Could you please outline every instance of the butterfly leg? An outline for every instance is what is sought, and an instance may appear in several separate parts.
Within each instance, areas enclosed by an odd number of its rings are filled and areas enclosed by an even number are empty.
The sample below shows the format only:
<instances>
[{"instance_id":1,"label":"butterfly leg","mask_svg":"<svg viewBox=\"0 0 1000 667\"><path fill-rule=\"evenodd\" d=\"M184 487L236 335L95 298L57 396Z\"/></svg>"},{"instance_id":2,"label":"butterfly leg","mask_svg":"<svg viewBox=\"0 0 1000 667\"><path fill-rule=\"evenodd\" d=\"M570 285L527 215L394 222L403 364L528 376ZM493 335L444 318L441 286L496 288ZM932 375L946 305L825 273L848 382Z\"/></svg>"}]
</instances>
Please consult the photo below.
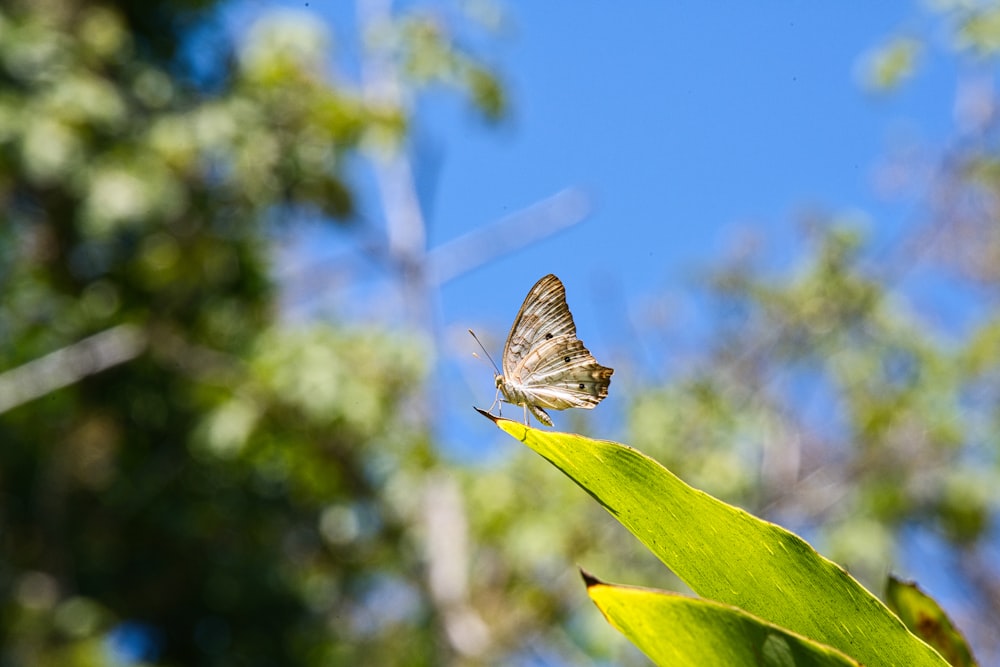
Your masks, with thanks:
<instances>
[{"instance_id":1,"label":"butterfly leg","mask_svg":"<svg viewBox=\"0 0 1000 667\"><path fill-rule=\"evenodd\" d=\"M528 407L526 403L524 406L524 420L525 426L529 426L528 413Z\"/></svg>"},{"instance_id":2,"label":"butterfly leg","mask_svg":"<svg viewBox=\"0 0 1000 667\"><path fill-rule=\"evenodd\" d=\"M492 413L493 406L496 406L498 410L498 416L502 416L502 402L500 389L498 387L495 397L494 401L487 412Z\"/></svg>"}]
</instances>

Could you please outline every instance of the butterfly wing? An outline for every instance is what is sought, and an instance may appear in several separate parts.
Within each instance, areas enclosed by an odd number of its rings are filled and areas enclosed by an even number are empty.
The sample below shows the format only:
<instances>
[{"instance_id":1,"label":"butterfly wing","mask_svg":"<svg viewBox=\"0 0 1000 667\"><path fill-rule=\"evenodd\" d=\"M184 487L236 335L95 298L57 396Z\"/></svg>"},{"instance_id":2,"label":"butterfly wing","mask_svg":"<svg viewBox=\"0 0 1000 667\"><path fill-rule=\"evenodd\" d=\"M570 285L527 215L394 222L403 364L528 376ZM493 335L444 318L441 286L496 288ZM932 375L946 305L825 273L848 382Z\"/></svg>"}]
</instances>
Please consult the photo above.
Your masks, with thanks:
<instances>
[{"instance_id":1,"label":"butterfly wing","mask_svg":"<svg viewBox=\"0 0 1000 667\"><path fill-rule=\"evenodd\" d=\"M516 369L525 357L547 340L562 336L576 337L576 328L566 300L565 286L554 274L549 274L540 279L529 291L513 323L505 345L502 360L503 373L509 379L516 379Z\"/></svg>"},{"instance_id":2,"label":"butterfly wing","mask_svg":"<svg viewBox=\"0 0 1000 667\"><path fill-rule=\"evenodd\" d=\"M613 370L598 363L581 341L574 336L558 336L545 340L522 359L512 372L512 377L518 384L521 391L531 403L540 407L562 410L570 407L591 409L607 396Z\"/></svg>"},{"instance_id":3,"label":"butterfly wing","mask_svg":"<svg viewBox=\"0 0 1000 667\"><path fill-rule=\"evenodd\" d=\"M513 324L505 346L502 361L505 382L503 391L511 402L527 406L543 423L552 424L542 408L563 409L574 407L591 409L607 396L613 369L600 365L576 336L576 328L565 297L565 287L556 276L549 274L538 281L529 292Z\"/></svg>"}]
</instances>

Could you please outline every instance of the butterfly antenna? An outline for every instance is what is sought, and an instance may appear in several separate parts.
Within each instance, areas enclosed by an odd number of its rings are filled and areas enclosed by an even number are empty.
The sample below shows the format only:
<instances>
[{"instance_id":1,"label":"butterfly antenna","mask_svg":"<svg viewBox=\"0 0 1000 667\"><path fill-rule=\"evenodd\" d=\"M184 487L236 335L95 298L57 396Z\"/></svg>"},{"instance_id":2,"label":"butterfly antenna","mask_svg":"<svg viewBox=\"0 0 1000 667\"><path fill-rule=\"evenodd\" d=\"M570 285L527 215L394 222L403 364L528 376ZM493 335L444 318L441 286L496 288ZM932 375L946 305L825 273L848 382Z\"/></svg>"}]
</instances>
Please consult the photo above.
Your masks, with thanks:
<instances>
[{"instance_id":1,"label":"butterfly antenna","mask_svg":"<svg viewBox=\"0 0 1000 667\"><path fill-rule=\"evenodd\" d=\"M499 369L481 342L473 331L470 328L468 331L476 341L486 356L490 363L493 367L498 375L501 373ZM475 352L472 356L478 356Z\"/></svg>"}]
</instances>

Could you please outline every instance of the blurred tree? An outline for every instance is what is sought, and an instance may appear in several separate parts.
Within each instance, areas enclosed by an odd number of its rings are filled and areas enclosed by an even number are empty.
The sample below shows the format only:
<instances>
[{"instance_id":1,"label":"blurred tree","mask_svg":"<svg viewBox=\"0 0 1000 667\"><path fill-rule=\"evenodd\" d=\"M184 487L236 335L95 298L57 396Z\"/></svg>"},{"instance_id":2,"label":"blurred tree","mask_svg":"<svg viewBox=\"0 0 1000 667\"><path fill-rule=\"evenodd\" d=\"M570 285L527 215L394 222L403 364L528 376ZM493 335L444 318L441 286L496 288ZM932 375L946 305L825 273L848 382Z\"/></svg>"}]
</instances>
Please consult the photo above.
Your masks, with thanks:
<instances>
[{"instance_id":1,"label":"blurred tree","mask_svg":"<svg viewBox=\"0 0 1000 667\"><path fill-rule=\"evenodd\" d=\"M365 146L389 151L405 138L406 110L391 101L371 99L325 73L326 44L323 30L303 15L262 21L234 54L213 18L214 2L104 3L66 1L5 3L0 14L0 349L0 664L313 664L436 663L447 654L423 580L405 480L435 460L425 427L399 408L424 376L428 349L422 337L360 327L317 325L287 329L276 320L276 288L269 270L269 237L299 220L319 217L353 225L355 193L343 174L348 156ZM392 55L403 63L427 58L414 85L441 78L466 90L489 117L502 111L502 96L491 75L449 44L447 35L416 15L389 25ZM191 57L190 37L218 51Z\"/></svg>"},{"instance_id":2,"label":"blurred tree","mask_svg":"<svg viewBox=\"0 0 1000 667\"><path fill-rule=\"evenodd\" d=\"M399 277L414 320L426 325L429 282L423 223L405 150L415 94L427 85L453 85L489 119L503 115L504 92L491 72L458 47L444 20L422 12L391 16L386 2L362 2L368 53L361 86L328 74L325 34L303 14L263 20L236 49L225 37L210 0L155 2L24 1L0 6L0 550L0 664L348 664L623 663L637 657L586 603L572 562L640 583L662 586L663 571L591 499L525 453L486 470L461 470L440 459L424 410L412 410L435 354L425 328L281 323L270 241L298 222L318 219L350 229ZM957 555L961 580L980 592L981 619L1000 610L998 571L987 555L996 543L998 335L992 291L997 275L995 117L986 113L960 141L935 183L934 253L971 280L981 313L971 330L951 339L908 311L899 284L916 261L910 255L870 267L862 238L849 224L824 230L792 279L768 278L751 261L720 272L713 283L723 314L705 362L690 375L637 394L631 413L631 440L697 485L822 539L824 549L874 585L917 532L934 531ZM386 227L373 229L362 223L348 166L359 152L373 159ZM882 52L871 80L889 86L911 72L927 48L909 35ZM986 9L969 15L957 3L948 15L964 47L989 56L996 24ZM981 647L991 645L969 615L955 614Z\"/></svg>"},{"instance_id":3,"label":"blurred tree","mask_svg":"<svg viewBox=\"0 0 1000 667\"><path fill-rule=\"evenodd\" d=\"M489 664L540 658L575 663L637 655L592 611L569 563L583 553L596 565L633 552L596 546L627 543L608 516L525 454L494 471L458 470L440 459L418 401L433 351L421 325L399 331L372 325L283 323L271 264L275 239L302 221L337 223L401 282L422 326L428 290L422 221L405 152L413 96L427 86L449 86L465 94L486 119L499 118L505 107L503 91L490 71L456 46L446 23L429 13L388 14L386 2L362 2L367 47L361 86L332 76L324 68L328 45L320 23L303 13L262 19L238 48L231 47L209 1L92 3L67 1L5 3L0 12L0 407L0 665L182 664L186 665ZM373 159L384 211L384 230L357 213L358 187L345 176L356 154Z\"/></svg>"},{"instance_id":4,"label":"blurred tree","mask_svg":"<svg viewBox=\"0 0 1000 667\"><path fill-rule=\"evenodd\" d=\"M993 85L1000 34L1000 4L988 3L937 3L934 26L947 25L951 52L934 54L938 39L912 33L890 39L870 57L864 79L874 92L888 92L918 74L921 57L959 57L967 65L956 105L957 133L944 151L916 150L912 144L885 165L895 189L887 193L921 212L921 220L890 246L872 247L858 217L820 216L805 225L811 243L794 269L777 273L753 252L710 274L705 295L714 306L711 341L684 373L637 396L630 412L630 443L652 454L692 484L807 535L825 554L843 564L875 591L890 571L947 582L949 600L959 624L969 635L983 665L1000 660L1000 572L995 555L1000 538L1000 392L1000 311L997 307L1000 196L997 100ZM954 564L945 570L927 565L928 544L939 561Z\"/></svg>"}]
</instances>

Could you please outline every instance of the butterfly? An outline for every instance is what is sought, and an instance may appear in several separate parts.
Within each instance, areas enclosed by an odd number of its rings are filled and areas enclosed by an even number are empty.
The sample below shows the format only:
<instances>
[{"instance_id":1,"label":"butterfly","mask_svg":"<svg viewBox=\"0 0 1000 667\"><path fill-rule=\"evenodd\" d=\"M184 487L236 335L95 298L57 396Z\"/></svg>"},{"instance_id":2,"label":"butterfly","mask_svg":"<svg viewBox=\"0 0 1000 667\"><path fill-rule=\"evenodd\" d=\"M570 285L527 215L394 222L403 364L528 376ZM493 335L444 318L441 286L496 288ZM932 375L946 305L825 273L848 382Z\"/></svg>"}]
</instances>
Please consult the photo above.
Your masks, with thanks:
<instances>
[{"instance_id":1,"label":"butterfly","mask_svg":"<svg viewBox=\"0 0 1000 667\"><path fill-rule=\"evenodd\" d=\"M551 427L553 423L545 409L593 408L607 396L613 369L600 365L577 337L575 324L567 303L564 284L554 275L550 274L540 279L529 291L515 319L505 344L502 360L502 373L494 363L497 394L494 404L499 406L502 402L523 406L526 426L528 410L541 423Z\"/></svg>"}]
</instances>

